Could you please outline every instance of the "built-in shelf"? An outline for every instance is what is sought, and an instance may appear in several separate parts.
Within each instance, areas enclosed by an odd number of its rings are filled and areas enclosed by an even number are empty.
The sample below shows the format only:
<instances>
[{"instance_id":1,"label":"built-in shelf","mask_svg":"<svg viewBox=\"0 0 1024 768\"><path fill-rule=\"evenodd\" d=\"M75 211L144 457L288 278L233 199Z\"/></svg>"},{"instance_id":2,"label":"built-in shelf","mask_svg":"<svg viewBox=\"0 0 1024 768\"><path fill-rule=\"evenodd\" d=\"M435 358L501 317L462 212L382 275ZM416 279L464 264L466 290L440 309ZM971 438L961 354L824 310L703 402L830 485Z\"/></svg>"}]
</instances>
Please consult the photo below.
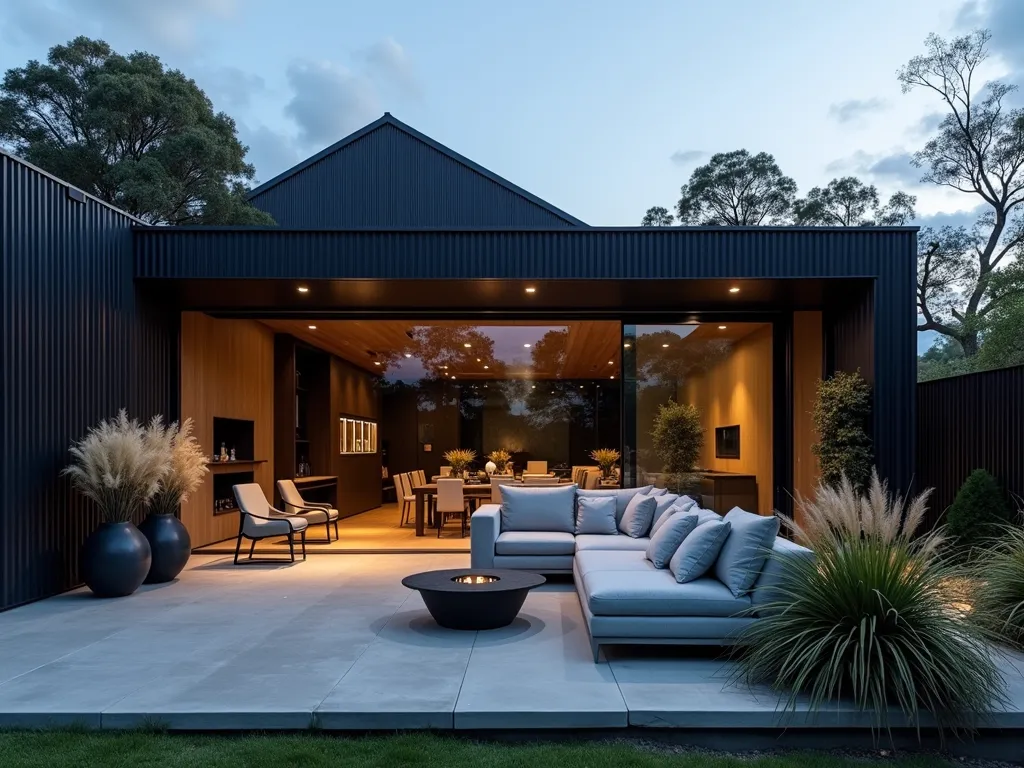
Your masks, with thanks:
<instances>
[{"instance_id":1,"label":"built-in shelf","mask_svg":"<svg viewBox=\"0 0 1024 768\"><path fill-rule=\"evenodd\" d=\"M377 452L377 423L374 421L344 415L340 416L340 454L373 454Z\"/></svg>"},{"instance_id":2,"label":"built-in shelf","mask_svg":"<svg viewBox=\"0 0 1024 768\"><path fill-rule=\"evenodd\" d=\"M206 461L207 466L215 467L222 466L238 466L262 464L268 461L264 459L257 460L240 460L218 461Z\"/></svg>"}]
</instances>

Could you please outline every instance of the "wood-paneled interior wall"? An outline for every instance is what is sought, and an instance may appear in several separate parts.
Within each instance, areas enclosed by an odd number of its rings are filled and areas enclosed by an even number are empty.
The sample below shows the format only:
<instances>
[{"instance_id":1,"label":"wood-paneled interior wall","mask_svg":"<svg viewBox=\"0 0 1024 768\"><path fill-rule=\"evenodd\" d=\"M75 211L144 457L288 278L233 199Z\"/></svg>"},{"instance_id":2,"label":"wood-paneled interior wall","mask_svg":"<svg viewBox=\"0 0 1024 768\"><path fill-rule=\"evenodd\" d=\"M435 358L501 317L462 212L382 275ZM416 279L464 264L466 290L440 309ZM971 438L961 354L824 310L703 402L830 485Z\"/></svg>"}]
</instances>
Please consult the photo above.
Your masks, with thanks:
<instances>
[{"instance_id":1,"label":"wood-paneled interior wall","mask_svg":"<svg viewBox=\"0 0 1024 768\"><path fill-rule=\"evenodd\" d=\"M739 340L728 356L703 373L687 378L680 394L683 401L694 404L701 410L705 439L700 465L718 471L755 475L758 486L758 512L764 515L771 514L773 507L773 433L772 424L773 402L772 383L773 379L772 326L766 325ZM715 427L740 424L740 459L719 459L715 457Z\"/></svg>"},{"instance_id":2,"label":"wood-paneled interior wall","mask_svg":"<svg viewBox=\"0 0 1024 768\"><path fill-rule=\"evenodd\" d=\"M334 473L338 478L338 508L341 518L379 507L382 500L380 426L381 417L380 392L375 383L377 377L361 370L344 360L330 356L330 395L332 419L330 454L333 458ZM340 419L341 415L361 417L376 421L378 425L378 440L377 451L372 454L340 454Z\"/></svg>"},{"instance_id":3,"label":"wood-paneled interior wall","mask_svg":"<svg viewBox=\"0 0 1024 768\"><path fill-rule=\"evenodd\" d=\"M270 329L256 321L215 319L198 312L183 312L181 322L181 416L193 418L195 435L206 453L213 454L213 417L222 417L254 421L254 458L268 460L255 466L253 479L261 484L269 500L273 498L273 446L274 336ZM195 547L234 537L238 529L238 513L213 515L213 486L211 473L199 489L182 507L182 520L188 529ZM214 468L219 473L227 470Z\"/></svg>"},{"instance_id":4,"label":"wood-paneled interior wall","mask_svg":"<svg viewBox=\"0 0 1024 768\"><path fill-rule=\"evenodd\" d=\"M822 312L818 311L795 311L793 317L793 491L794 498L798 492L806 498L812 497L817 483L819 470L818 461L811 449L817 438L813 422L813 411L818 383L823 376L824 367Z\"/></svg>"}]
</instances>

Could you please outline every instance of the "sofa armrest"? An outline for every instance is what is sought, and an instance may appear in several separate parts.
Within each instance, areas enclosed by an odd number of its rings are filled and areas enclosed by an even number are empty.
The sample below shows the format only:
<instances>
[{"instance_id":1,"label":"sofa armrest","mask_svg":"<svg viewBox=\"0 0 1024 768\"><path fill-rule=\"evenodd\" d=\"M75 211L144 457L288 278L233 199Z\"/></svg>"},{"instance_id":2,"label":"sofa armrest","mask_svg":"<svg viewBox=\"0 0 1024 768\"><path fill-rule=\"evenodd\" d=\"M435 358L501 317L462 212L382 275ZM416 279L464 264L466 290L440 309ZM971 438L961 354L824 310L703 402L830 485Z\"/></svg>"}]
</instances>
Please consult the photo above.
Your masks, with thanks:
<instances>
[{"instance_id":1,"label":"sofa armrest","mask_svg":"<svg viewBox=\"0 0 1024 768\"><path fill-rule=\"evenodd\" d=\"M494 504L485 504L474 512L471 519L471 568L494 568L495 544L500 532L500 505Z\"/></svg>"},{"instance_id":2,"label":"sofa armrest","mask_svg":"<svg viewBox=\"0 0 1024 768\"><path fill-rule=\"evenodd\" d=\"M751 606L761 615L759 608L769 603L785 600L785 596L778 590L784 573L785 563L788 558L807 558L813 560L814 554L811 550L782 537L775 537L772 549L758 578L755 582L751 595Z\"/></svg>"}]
</instances>

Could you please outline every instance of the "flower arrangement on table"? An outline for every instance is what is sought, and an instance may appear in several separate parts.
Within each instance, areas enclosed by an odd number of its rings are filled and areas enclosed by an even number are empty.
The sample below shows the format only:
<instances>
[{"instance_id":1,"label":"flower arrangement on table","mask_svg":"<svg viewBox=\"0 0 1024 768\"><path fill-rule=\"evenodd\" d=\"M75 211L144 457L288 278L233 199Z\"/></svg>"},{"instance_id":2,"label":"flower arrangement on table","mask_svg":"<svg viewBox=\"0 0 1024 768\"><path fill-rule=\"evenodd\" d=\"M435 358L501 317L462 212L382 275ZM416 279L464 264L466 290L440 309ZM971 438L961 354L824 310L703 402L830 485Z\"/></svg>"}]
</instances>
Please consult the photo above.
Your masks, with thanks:
<instances>
[{"instance_id":1,"label":"flower arrangement on table","mask_svg":"<svg viewBox=\"0 0 1024 768\"><path fill-rule=\"evenodd\" d=\"M506 474L506 469L511 459L511 455L506 449L499 449L487 454L487 459L495 465L494 473L502 475Z\"/></svg>"},{"instance_id":2,"label":"flower arrangement on table","mask_svg":"<svg viewBox=\"0 0 1024 768\"><path fill-rule=\"evenodd\" d=\"M600 467L603 477L607 479L611 474L614 467L622 456L618 450L610 448L600 448L591 451L590 456L593 461Z\"/></svg>"},{"instance_id":3,"label":"flower arrangement on table","mask_svg":"<svg viewBox=\"0 0 1024 768\"><path fill-rule=\"evenodd\" d=\"M465 471L476 458L476 452L471 449L453 449L444 453L443 457L451 467L453 477L462 477Z\"/></svg>"}]
</instances>

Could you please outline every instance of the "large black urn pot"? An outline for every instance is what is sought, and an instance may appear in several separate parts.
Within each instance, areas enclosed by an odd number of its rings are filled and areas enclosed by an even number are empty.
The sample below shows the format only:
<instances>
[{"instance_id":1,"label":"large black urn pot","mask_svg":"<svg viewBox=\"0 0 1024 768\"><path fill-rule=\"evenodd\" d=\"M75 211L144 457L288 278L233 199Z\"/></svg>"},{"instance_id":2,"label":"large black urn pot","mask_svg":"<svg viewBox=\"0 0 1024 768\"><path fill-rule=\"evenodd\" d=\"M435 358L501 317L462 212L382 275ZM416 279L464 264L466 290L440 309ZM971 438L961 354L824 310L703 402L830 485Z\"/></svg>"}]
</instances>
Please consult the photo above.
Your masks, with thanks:
<instances>
[{"instance_id":1,"label":"large black urn pot","mask_svg":"<svg viewBox=\"0 0 1024 768\"><path fill-rule=\"evenodd\" d=\"M82 550L82 570L85 583L98 597L118 597L130 595L136 591L148 574L152 558L150 545L146 538L132 522L103 522L87 539Z\"/></svg>"},{"instance_id":2,"label":"large black urn pot","mask_svg":"<svg viewBox=\"0 0 1024 768\"><path fill-rule=\"evenodd\" d=\"M185 566L191 554L191 542L189 532L176 515L150 513L140 526L140 530L148 541L152 551L152 561L145 583L164 583L175 579Z\"/></svg>"}]
</instances>

